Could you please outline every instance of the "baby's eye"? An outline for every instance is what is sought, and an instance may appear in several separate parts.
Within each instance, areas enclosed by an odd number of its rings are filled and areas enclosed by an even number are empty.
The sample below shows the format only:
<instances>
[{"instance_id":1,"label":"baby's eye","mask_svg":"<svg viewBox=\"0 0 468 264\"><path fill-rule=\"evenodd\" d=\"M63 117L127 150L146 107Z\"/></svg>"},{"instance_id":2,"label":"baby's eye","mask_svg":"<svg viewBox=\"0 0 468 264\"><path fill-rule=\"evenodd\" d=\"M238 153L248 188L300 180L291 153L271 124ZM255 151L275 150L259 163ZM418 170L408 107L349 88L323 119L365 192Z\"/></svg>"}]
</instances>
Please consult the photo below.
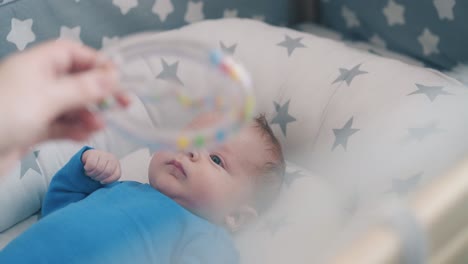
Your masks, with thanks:
<instances>
[{"instance_id":1,"label":"baby's eye","mask_svg":"<svg viewBox=\"0 0 468 264\"><path fill-rule=\"evenodd\" d=\"M218 165L222 167L224 167L224 165L222 159L217 155L211 154L213 155L210 155L211 160Z\"/></svg>"}]
</instances>

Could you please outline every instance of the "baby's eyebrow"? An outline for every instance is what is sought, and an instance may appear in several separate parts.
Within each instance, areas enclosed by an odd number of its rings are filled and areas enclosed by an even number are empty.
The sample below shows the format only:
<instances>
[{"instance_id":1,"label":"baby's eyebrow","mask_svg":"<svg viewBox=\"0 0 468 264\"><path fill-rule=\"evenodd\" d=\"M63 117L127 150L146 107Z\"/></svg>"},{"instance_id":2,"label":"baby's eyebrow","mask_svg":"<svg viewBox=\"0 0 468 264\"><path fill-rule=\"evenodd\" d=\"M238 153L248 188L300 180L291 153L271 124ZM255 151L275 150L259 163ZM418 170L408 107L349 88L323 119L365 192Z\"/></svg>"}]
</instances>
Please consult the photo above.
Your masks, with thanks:
<instances>
[{"instance_id":1,"label":"baby's eyebrow","mask_svg":"<svg viewBox=\"0 0 468 264\"><path fill-rule=\"evenodd\" d=\"M253 162L244 155L238 155L240 154L234 152L229 146L225 145L220 147L220 151L229 156L230 165L232 165L232 163L235 163L239 165L239 169L245 172L246 171L256 170L260 169L260 166L259 166ZM232 173L232 167L231 169L230 173L231 171ZM235 162L232 161L235 160Z\"/></svg>"},{"instance_id":2,"label":"baby's eyebrow","mask_svg":"<svg viewBox=\"0 0 468 264\"><path fill-rule=\"evenodd\" d=\"M238 166L234 166L239 170L244 171L246 167L247 168L249 167L256 166L248 159L244 158L244 156L239 154L232 150L233 149L226 145L219 147L219 151L225 156L225 158L227 165L227 169L230 174L234 174L239 171L232 171L234 167L233 165L235 164Z\"/></svg>"},{"instance_id":3,"label":"baby's eyebrow","mask_svg":"<svg viewBox=\"0 0 468 264\"><path fill-rule=\"evenodd\" d=\"M225 146L221 146L219 149L219 152L221 152L221 155L222 153L225 159L225 162L226 170L228 170L228 173L231 169L229 168L231 168L230 166L232 162L232 158L228 158L233 155L233 153L230 149Z\"/></svg>"}]
</instances>

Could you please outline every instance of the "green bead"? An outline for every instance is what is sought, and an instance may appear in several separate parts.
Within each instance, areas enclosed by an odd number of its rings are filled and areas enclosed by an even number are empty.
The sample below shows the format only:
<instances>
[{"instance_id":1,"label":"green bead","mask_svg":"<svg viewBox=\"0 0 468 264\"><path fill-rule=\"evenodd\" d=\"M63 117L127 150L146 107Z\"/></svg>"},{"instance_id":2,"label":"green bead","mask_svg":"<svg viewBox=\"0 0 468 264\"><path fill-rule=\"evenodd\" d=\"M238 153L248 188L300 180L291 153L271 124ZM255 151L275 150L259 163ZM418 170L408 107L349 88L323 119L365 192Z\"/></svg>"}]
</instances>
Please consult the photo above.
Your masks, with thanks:
<instances>
[{"instance_id":1,"label":"green bead","mask_svg":"<svg viewBox=\"0 0 468 264\"><path fill-rule=\"evenodd\" d=\"M199 135L195 137L194 140L194 145L197 147L201 147L205 144L205 140L203 136L201 135Z\"/></svg>"}]
</instances>

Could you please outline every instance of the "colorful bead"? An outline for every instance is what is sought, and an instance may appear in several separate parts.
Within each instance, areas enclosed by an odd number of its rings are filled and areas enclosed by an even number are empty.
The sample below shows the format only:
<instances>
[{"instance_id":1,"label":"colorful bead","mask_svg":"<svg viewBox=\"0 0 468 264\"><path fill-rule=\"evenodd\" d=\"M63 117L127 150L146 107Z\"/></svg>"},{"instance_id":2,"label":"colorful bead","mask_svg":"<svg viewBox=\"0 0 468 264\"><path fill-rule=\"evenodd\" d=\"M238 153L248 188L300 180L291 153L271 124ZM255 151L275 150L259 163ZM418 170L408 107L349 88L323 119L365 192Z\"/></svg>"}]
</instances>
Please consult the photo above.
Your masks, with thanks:
<instances>
[{"instance_id":1,"label":"colorful bead","mask_svg":"<svg viewBox=\"0 0 468 264\"><path fill-rule=\"evenodd\" d=\"M226 136L224 131L222 130L220 130L216 132L215 137L215 138L217 142L221 142L224 141Z\"/></svg>"},{"instance_id":2,"label":"colorful bead","mask_svg":"<svg viewBox=\"0 0 468 264\"><path fill-rule=\"evenodd\" d=\"M204 139L203 135L197 135L194 139L194 143L195 147L203 147L203 146L205 143L205 137Z\"/></svg>"},{"instance_id":3,"label":"colorful bead","mask_svg":"<svg viewBox=\"0 0 468 264\"><path fill-rule=\"evenodd\" d=\"M184 136L181 136L177 139L176 143L178 148L181 149L186 149L190 143L190 142L188 138Z\"/></svg>"},{"instance_id":4,"label":"colorful bead","mask_svg":"<svg viewBox=\"0 0 468 264\"><path fill-rule=\"evenodd\" d=\"M239 74L239 79L241 83L245 86L249 88L252 87L252 81L249 74L248 73L245 69L245 68L239 65L238 65L236 69L237 71L238 76Z\"/></svg>"},{"instance_id":5,"label":"colorful bead","mask_svg":"<svg viewBox=\"0 0 468 264\"><path fill-rule=\"evenodd\" d=\"M245 106L244 112L245 116L244 117L245 119L249 119L252 116L255 103L253 96L247 96Z\"/></svg>"},{"instance_id":6,"label":"colorful bead","mask_svg":"<svg viewBox=\"0 0 468 264\"><path fill-rule=\"evenodd\" d=\"M233 63L230 69L229 74L231 78L237 81L241 81L240 70L239 71L240 67L238 64Z\"/></svg>"},{"instance_id":7,"label":"colorful bead","mask_svg":"<svg viewBox=\"0 0 468 264\"><path fill-rule=\"evenodd\" d=\"M221 70L227 75L231 74L230 73L230 65L226 64L224 60L220 65Z\"/></svg>"},{"instance_id":8,"label":"colorful bead","mask_svg":"<svg viewBox=\"0 0 468 264\"><path fill-rule=\"evenodd\" d=\"M223 54L220 50L214 50L210 52L210 59L211 63L217 66L220 64L223 59L224 55Z\"/></svg>"},{"instance_id":9,"label":"colorful bead","mask_svg":"<svg viewBox=\"0 0 468 264\"><path fill-rule=\"evenodd\" d=\"M254 99L251 95L252 81L246 69L235 61L233 57L224 53L219 49L211 49L202 43L185 43L179 40L162 41L160 46L151 44L147 46L147 40L143 37L137 41L123 41L108 51L110 57L121 69L121 81L124 87L135 94L145 107L150 104L148 111L159 107L159 102L164 103L160 106L172 106L174 111L186 111L187 119L208 112L214 112L222 116L221 120L202 129L196 129L191 131L183 130L177 131L176 127L167 127L165 132L162 126L161 136L156 133L146 133L138 135L138 128L128 130L129 134L133 133L142 140L152 141L150 145L152 149L169 149L182 151L194 148L203 148L214 143L221 143L225 141L236 131L242 128L245 123L250 119L254 111ZM191 59L200 64L200 70L207 70L206 75L200 76L206 78L206 85L214 85L208 89L202 89L205 87L194 87L195 92L201 92L195 96L191 89L187 86L183 87L171 84L170 89L160 89L154 79L142 72L133 72L133 68L127 73L127 64L133 60L137 61L143 59L145 64L150 68L154 60L166 56L174 56L174 54ZM112 97L104 100L97 105L99 109L106 110L120 106L119 101ZM160 115L162 119L166 118L164 114ZM155 116L157 120L151 121L159 121L159 116ZM228 89L215 89L219 87ZM190 121L184 119L180 122ZM137 47L141 44L141 48ZM125 114L122 118L126 118Z\"/></svg>"},{"instance_id":10,"label":"colorful bead","mask_svg":"<svg viewBox=\"0 0 468 264\"><path fill-rule=\"evenodd\" d=\"M178 97L179 102L184 106L186 107L190 106L192 102L190 98L189 97L182 94L179 94Z\"/></svg>"},{"instance_id":11,"label":"colorful bead","mask_svg":"<svg viewBox=\"0 0 468 264\"><path fill-rule=\"evenodd\" d=\"M105 110L111 108L112 102L113 102L111 98L107 98L103 100L98 104L98 108L101 110Z\"/></svg>"}]
</instances>

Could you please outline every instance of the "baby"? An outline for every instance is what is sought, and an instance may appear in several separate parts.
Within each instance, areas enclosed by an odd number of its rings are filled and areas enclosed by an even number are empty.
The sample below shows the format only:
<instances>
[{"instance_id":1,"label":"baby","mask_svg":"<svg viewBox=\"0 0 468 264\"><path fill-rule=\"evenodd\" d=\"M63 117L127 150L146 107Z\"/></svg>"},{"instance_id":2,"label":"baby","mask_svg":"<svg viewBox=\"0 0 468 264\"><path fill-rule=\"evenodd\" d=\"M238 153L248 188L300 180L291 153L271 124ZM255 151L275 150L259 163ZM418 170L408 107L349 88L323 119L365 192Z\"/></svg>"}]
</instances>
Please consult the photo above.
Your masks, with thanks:
<instances>
[{"instance_id":1,"label":"baby","mask_svg":"<svg viewBox=\"0 0 468 264\"><path fill-rule=\"evenodd\" d=\"M120 177L120 166L118 160L109 153L85 147L76 154L53 178L43 204L42 212L43 218L4 248L0 253L0 263L133 263L137 264L152 263L195 263L202 264L239 263L239 257L228 232L235 232L253 220L273 202L279 191L284 173L285 165L280 144L274 136L264 116L259 116L225 144L212 150L201 150L177 153L169 152L158 152L153 155L149 167L149 185L128 181L116 182ZM192 125L197 126L210 121L210 117L201 117Z\"/></svg>"}]
</instances>

